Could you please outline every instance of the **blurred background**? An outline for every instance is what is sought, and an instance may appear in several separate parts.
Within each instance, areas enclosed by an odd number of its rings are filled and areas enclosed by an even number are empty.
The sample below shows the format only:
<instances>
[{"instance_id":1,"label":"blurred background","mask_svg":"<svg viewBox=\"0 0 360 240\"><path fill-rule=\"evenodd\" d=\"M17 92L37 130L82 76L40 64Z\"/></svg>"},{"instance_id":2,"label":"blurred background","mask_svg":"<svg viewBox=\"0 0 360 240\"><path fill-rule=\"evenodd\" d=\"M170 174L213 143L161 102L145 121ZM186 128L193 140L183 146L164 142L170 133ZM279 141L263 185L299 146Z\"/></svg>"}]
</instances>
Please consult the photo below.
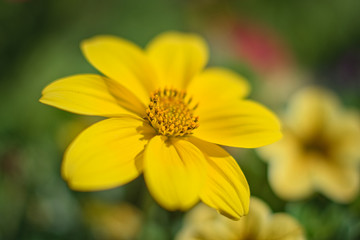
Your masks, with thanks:
<instances>
[{"instance_id":1,"label":"blurred background","mask_svg":"<svg viewBox=\"0 0 360 240\"><path fill-rule=\"evenodd\" d=\"M22 239L31 240L54 239L174 239L183 224L184 213L167 211L158 206L150 197L142 177L124 186L106 191L85 193L71 191L59 175L63 152L73 138L82 130L99 119L72 114L38 103L42 89L52 81L65 76L81 73L97 73L82 55L78 45L82 40L100 34L111 34L125 38L143 47L156 35L167 30L175 30L197 33L205 37L210 47L210 65L227 67L245 76L252 85L251 98L261 102L280 115L293 94L302 87L314 84L336 92L345 108L360 110L360 0L301 1L269 0L246 1L216 0L105 0L101 1L91 0L0 0L0 239ZM347 203L337 203L319 193L301 201L287 201L277 196L269 185L267 177L267 165L253 149L229 149L241 167L248 180L252 194L262 199L276 212L286 212L296 218L304 228L308 239L360 239L360 196Z\"/></svg>"}]
</instances>

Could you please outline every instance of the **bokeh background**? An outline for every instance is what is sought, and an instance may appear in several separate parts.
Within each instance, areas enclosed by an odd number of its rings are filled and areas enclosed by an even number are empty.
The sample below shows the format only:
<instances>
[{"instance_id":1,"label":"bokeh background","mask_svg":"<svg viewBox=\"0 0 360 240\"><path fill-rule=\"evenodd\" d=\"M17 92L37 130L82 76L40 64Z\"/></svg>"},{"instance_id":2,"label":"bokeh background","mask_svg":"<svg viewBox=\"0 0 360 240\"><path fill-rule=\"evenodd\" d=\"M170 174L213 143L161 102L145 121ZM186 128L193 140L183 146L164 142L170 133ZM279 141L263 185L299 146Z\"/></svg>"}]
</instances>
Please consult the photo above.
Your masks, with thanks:
<instances>
[{"instance_id":1,"label":"bokeh background","mask_svg":"<svg viewBox=\"0 0 360 240\"><path fill-rule=\"evenodd\" d=\"M100 118L78 116L38 103L42 89L51 82L62 77L79 73L97 73L82 55L79 46L81 40L100 34L112 34L131 40L143 48L155 35L168 30L175 30L198 33L205 37L210 47L211 57L209 65L224 66L246 76L252 87L251 98L261 102L277 113L281 113L294 92L308 85L319 85L336 92L345 107L360 110L360 0L301 1L269 0L246 1L214 0L63 0L0 0L0 239L22 239L31 240L54 239L143 239L152 240L173 239L183 224L184 213L167 211L158 206L151 198L141 177L125 186L101 192L75 192L70 190L60 176L60 169L63 152L74 137L82 130ZM276 212L286 212L296 218L303 226L309 239L360 239L360 197L346 204L336 203L321 194L299 201L286 201L280 198L272 191L267 179L267 165L254 150L229 149L238 162L248 180L252 194L262 199Z\"/></svg>"}]
</instances>

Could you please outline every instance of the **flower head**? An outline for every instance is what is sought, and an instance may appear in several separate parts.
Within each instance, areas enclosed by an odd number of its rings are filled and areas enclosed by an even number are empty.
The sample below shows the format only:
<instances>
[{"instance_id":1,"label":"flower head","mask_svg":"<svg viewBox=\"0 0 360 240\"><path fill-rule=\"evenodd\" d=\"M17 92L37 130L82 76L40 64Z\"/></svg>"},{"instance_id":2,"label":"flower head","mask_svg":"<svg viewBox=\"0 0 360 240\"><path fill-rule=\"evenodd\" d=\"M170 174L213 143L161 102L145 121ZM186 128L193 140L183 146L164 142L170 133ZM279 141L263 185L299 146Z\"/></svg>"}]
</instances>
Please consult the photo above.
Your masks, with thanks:
<instances>
[{"instance_id":1,"label":"flower head","mask_svg":"<svg viewBox=\"0 0 360 240\"><path fill-rule=\"evenodd\" d=\"M247 182L241 170L234 159L224 150L216 144L249 148L258 147L277 141L281 136L279 123L277 119L269 110L257 103L244 99L248 93L249 87L246 81L234 72L221 68L204 68L208 60L208 53L205 41L197 35L168 32L157 37L143 50L132 43L120 38L109 36L98 36L85 41L81 45L82 50L89 62L107 77L91 74L76 75L54 81L43 90L42 103L80 114L104 116L109 118L93 125L81 133L66 150L62 167L62 175L72 189L85 191L106 189L122 185L134 179L143 173L149 191L159 204L170 210L188 209L201 199L205 203L232 218L237 219L248 212L249 198L250 194Z\"/></svg>"},{"instance_id":2,"label":"flower head","mask_svg":"<svg viewBox=\"0 0 360 240\"><path fill-rule=\"evenodd\" d=\"M255 197L251 197L249 214L238 221L232 221L222 216L217 214L214 210L203 204L200 204L188 213L185 219L185 224L178 234L176 240L193 240L197 239L208 240L243 240L254 239L269 240L274 239L278 240L293 239L299 240L306 239L302 226L298 223L296 219L285 213L277 213L273 214L265 202Z\"/></svg>"},{"instance_id":3,"label":"flower head","mask_svg":"<svg viewBox=\"0 0 360 240\"><path fill-rule=\"evenodd\" d=\"M277 194L285 199L294 200L306 198L315 191L319 191L335 201L340 202L348 202L356 196L359 188L360 132L359 117L356 112L343 109L335 95L325 89L310 87L302 90L296 94L290 102L284 118L284 138L280 141L269 146L259 149L264 158L269 162L269 180L272 187Z\"/></svg>"}]
</instances>

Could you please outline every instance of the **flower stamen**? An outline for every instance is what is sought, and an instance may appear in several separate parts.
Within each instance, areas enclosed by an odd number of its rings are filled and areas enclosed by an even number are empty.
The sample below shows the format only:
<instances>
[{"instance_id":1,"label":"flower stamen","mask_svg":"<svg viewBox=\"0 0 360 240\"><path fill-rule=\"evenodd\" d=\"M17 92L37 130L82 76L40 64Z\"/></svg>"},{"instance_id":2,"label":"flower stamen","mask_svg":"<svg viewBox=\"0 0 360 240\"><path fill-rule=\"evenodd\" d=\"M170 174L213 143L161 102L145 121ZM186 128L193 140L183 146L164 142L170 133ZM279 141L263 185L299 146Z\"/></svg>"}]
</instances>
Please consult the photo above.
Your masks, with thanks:
<instances>
[{"instance_id":1,"label":"flower stamen","mask_svg":"<svg viewBox=\"0 0 360 240\"><path fill-rule=\"evenodd\" d=\"M180 91L175 89L169 88L165 88L162 90L157 90L152 93L150 97L150 102L146 110L147 118L151 124L157 131L160 134L167 136L182 136L186 135L191 134L193 130L199 127L199 117L194 115L194 111L198 105L191 106L192 98L187 99L186 92L182 90Z\"/></svg>"}]
</instances>

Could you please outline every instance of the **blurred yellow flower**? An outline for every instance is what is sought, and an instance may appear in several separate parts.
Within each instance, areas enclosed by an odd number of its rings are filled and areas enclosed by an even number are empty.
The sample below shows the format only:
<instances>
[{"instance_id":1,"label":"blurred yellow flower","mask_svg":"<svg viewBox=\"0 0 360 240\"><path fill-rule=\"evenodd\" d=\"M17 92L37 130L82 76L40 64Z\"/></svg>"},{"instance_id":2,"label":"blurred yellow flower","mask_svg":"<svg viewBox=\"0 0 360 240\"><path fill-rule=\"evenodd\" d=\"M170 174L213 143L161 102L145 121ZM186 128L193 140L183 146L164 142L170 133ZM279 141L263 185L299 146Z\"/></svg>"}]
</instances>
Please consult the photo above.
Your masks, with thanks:
<instances>
[{"instance_id":1,"label":"blurred yellow flower","mask_svg":"<svg viewBox=\"0 0 360 240\"><path fill-rule=\"evenodd\" d=\"M140 233L142 224L142 215L139 209L127 203L113 204L97 201L87 201L83 207L84 219L85 223L89 226L94 235L95 239L108 240L122 240L137 239Z\"/></svg>"},{"instance_id":2,"label":"blurred yellow flower","mask_svg":"<svg viewBox=\"0 0 360 240\"><path fill-rule=\"evenodd\" d=\"M203 69L208 60L208 52L206 44L202 38L196 35L168 32L157 37L143 50L127 40L111 36L98 36L82 42L81 48L89 62L108 77L93 74L77 75L58 80L47 86L42 93L41 102L58 108L80 114L110 117L93 125L81 133L67 149L62 166L62 175L68 182L71 188L82 191L106 189L122 185L136 178L143 172L145 180L150 192L160 205L169 210L185 210L193 206L200 199L223 214L235 219L247 213L250 194L248 184L241 170L234 159L224 150L216 144L248 148L260 147L277 141L281 136L278 119L268 110L258 103L243 99L248 95L249 89L248 83L241 77L232 71L220 68Z\"/></svg>"},{"instance_id":3,"label":"blurred yellow flower","mask_svg":"<svg viewBox=\"0 0 360 240\"><path fill-rule=\"evenodd\" d=\"M238 221L232 221L222 216L217 214L214 210L203 204L200 204L188 213L185 219L185 223L183 227L177 235L176 240L246 240L250 239L269 240L299 240L306 239L302 226L294 218L287 214L281 213L272 214L270 209L264 202L257 198L251 197L249 214Z\"/></svg>"},{"instance_id":4,"label":"blurred yellow flower","mask_svg":"<svg viewBox=\"0 0 360 240\"><path fill-rule=\"evenodd\" d=\"M357 112L343 109L336 96L324 89L312 87L303 89L293 97L289 104L284 120L285 129L284 136L282 140L269 146L259 149L260 154L269 162L269 180L273 189L280 197L291 200L299 200L307 197L315 191L321 192L333 200L339 202L347 202L353 199L358 192L359 187L360 133L360 119Z\"/></svg>"}]
</instances>

